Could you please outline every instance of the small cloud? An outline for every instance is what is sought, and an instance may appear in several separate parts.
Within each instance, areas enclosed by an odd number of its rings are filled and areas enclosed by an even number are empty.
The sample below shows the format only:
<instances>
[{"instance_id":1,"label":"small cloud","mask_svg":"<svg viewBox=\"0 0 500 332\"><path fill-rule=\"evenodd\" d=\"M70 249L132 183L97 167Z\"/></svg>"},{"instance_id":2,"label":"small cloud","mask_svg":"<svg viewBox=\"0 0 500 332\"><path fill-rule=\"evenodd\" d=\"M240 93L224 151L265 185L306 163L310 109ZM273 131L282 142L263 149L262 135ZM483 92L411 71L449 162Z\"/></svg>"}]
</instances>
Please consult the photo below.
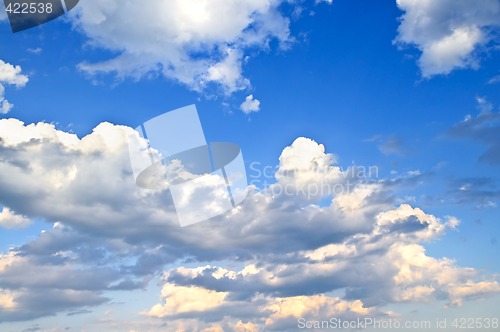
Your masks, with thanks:
<instances>
[{"instance_id":1,"label":"small cloud","mask_svg":"<svg viewBox=\"0 0 500 332\"><path fill-rule=\"evenodd\" d=\"M7 114L11 110L13 106L5 97L5 85L12 85L18 88L24 87L28 81L28 77L21 73L22 70L20 66L15 66L0 60L0 114Z\"/></svg>"},{"instance_id":2,"label":"small cloud","mask_svg":"<svg viewBox=\"0 0 500 332\"><path fill-rule=\"evenodd\" d=\"M397 136L390 136L381 143L378 147L378 148L382 153L386 155L395 154L400 155L404 155L407 149L403 140L403 139Z\"/></svg>"},{"instance_id":3,"label":"small cloud","mask_svg":"<svg viewBox=\"0 0 500 332\"><path fill-rule=\"evenodd\" d=\"M75 311L67 313L67 316L72 316L85 314L92 313L92 311L85 309L81 309L83 310Z\"/></svg>"},{"instance_id":4,"label":"small cloud","mask_svg":"<svg viewBox=\"0 0 500 332\"><path fill-rule=\"evenodd\" d=\"M485 97L476 97L477 107L480 111L482 113L488 113L492 111L493 110L493 106L490 102L489 103ZM470 116L469 115L469 119L466 119L466 121L469 120L470 118Z\"/></svg>"},{"instance_id":5,"label":"small cloud","mask_svg":"<svg viewBox=\"0 0 500 332\"><path fill-rule=\"evenodd\" d=\"M378 144L378 150L385 155L398 155L402 156L407 155L413 151L413 149L409 148L403 138L396 135L391 135L386 137L382 135L378 134L364 140L364 142L370 143L374 143Z\"/></svg>"},{"instance_id":6,"label":"small cloud","mask_svg":"<svg viewBox=\"0 0 500 332\"><path fill-rule=\"evenodd\" d=\"M449 197L454 199L459 204L474 204L476 208L480 209L487 208L496 208L498 204L498 200L500 197L500 189L498 183L495 179L486 177L473 177L471 178L460 178L451 180L450 185L451 188L448 195Z\"/></svg>"},{"instance_id":7,"label":"small cloud","mask_svg":"<svg viewBox=\"0 0 500 332\"><path fill-rule=\"evenodd\" d=\"M484 203L479 204L475 207L480 208L495 208L497 207L497 203L492 201L487 201Z\"/></svg>"},{"instance_id":8,"label":"small cloud","mask_svg":"<svg viewBox=\"0 0 500 332\"><path fill-rule=\"evenodd\" d=\"M260 109L260 101L256 99L255 100L253 95L248 95L250 96L247 96L244 102L240 105L240 109L246 114L249 114L253 112L258 112Z\"/></svg>"},{"instance_id":9,"label":"small cloud","mask_svg":"<svg viewBox=\"0 0 500 332\"><path fill-rule=\"evenodd\" d=\"M434 170L440 170L446 167L448 163L447 161L442 161L440 162L439 162L435 165L433 167Z\"/></svg>"},{"instance_id":10,"label":"small cloud","mask_svg":"<svg viewBox=\"0 0 500 332\"><path fill-rule=\"evenodd\" d=\"M495 84L500 83L500 75L497 75L493 77L488 81L488 84Z\"/></svg>"},{"instance_id":11,"label":"small cloud","mask_svg":"<svg viewBox=\"0 0 500 332\"><path fill-rule=\"evenodd\" d=\"M466 139L478 142L486 146L487 150L480 157L479 161L488 163L496 166L500 165L500 113L496 112L492 112L495 106L489 102L483 97L477 97L476 100L480 113L475 116L467 115L465 119L448 129L447 135L452 138Z\"/></svg>"},{"instance_id":12,"label":"small cloud","mask_svg":"<svg viewBox=\"0 0 500 332\"><path fill-rule=\"evenodd\" d=\"M372 142L376 142L380 140L381 138L382 140L382 135L378 134L377 134L375 135L374 135L369 138L362 140L365 142L371 143Z\"/></svg>"},{"instance_id":13,"label":"small cloud","mask_svg":"<svg viewBox=\"0 0 500 332\"><path fill-rule=\"evenodd\" d=\"M1 104L0 105L0 114L5 114L9 113L13 106L14 105L10 103L6 100L5 99L1 100L3 97L3 95L0 95Z\"/></svg>"},{"instance_id":14,"label":"small cloud","mask_svg":"<svg viewBox=\"0 0 500 332\"><path fill-rule=\"evenodd\" d=\"M23 330L22 332L32 332L41 331L41 329L38 324L36 324L31 327Z\"/></svg>"},{"instance_id":15,"label":"small cloud","mask_svg":"<svg viewBox=\"0 0 500 332\"><path fill-rule=\"evenodd\" d=\"M40 55L42 53L43 49L39 47L35 48L28 48L27 50L28 52L36 55Z\"/></svg>"},{"instance_id":16,"label":"small cloud","mask_svg":"<svg viewBox=\"0 0 500 332\"><path fill-rule=\"evenodd\" d=\"M27 217L15 214L15 213L8 208L4 207L0 213L0 227L7 228L7 229L18 228L24 228L30 225L31 221Z\"/></svg>"}]
</instances>

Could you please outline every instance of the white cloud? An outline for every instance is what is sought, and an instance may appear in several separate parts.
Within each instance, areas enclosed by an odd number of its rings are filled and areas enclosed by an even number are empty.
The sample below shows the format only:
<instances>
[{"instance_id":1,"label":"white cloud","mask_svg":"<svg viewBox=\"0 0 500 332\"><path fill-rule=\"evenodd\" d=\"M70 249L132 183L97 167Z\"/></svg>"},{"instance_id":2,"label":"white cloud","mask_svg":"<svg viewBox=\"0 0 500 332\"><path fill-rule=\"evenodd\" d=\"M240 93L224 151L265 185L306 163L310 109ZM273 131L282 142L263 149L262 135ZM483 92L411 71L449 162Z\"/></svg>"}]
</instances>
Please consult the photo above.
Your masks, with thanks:
<instances>
[{"instance_id":1,"label":"white cloud","mask_svg":"<svg viewBox=\"0 0 500 332\"><path fill-rule=\"evenodd\" d=\"M36 55L40 55L43 51L43 49L39 47L35 48L28 48L27 50L28 52L33 54Z\"/></svg>"},{"instance_id":2,"label":"white cloud","mask_svg":"<svg viewBox=\"0 0 500 332\"><path fill-rule=\"evenodd\" d=\"M484 37L480 29L476 27L457 28L453 30L452 34L429 44L425 49L420 59L420 64L424 78L435 74L447 74L456 68L473 67L475 64L475 59L471 55L472 51L480 44L484 43Z\"/></svg>"},{"instance_id":3,"label":"white cloud","mask_svg":"<svg viewBox=\"0 0 500 332\"><path fill-rule=\"evenodd\" d=\"M150 311L146 314L153 317L166 317L182 313L195 312L201 312L217 308L223 304L228 294L227 292L218 292L199 287L186 287L168 283L163 286L162 293L162 297L166 300L166 304L162 305L159 304L152 307Z\"/></svg>"},{"instance_id":4,"label":"white cloud","mask_svg":"<svg viewBox=\"0 0 500 332\"><path fill-rule=\"evenodd\" d=\"M298 320L301 318L306 321L312 321L329 318L346 319L373 316L373 314L378 314L376 308L365 308L360 300L351 301L344 301L337 297L330 297L323 295L313 295L311 296L298 296L274 299L264 308L272 313L265 320L265 326L272 330L295 330Z\"/></svg>"},{"instance_id":5,"label":"white cloud","mask_svg":"<svg viewBox=\"0 0 500 332\"><path fill-rule=\"evenodd\" d=\"M8 208L4 207L0 213L0 227L9 228L23 228L28 227L31 223L30 219L24 216L18 215L13 212Z\"/></svg>"},{"instance_id":6,"label":"white cloud","mask_svg":"<svg viewBox=\"0 0 500 332\"><path fill-rule=\"evenodd\" d=\"M445 294L448 301L448 306L455 306L462 305L464 301L472 298L500 292L500 284L496 281L481 281L475 282L471 279L477 274L476 270L468 268L460 268L455 266L453 261L445 258L441 259L437 259L429 257L425 254L425 250L421 245L411 244L413 245L395 246L393 251L390 256L398 270L394 278L396 286L400 291L393 294L399 301L418 301L429 302L441 297Z\"/></svg>"},{"instance_id":7,"label":"white cloud","mask_svg":"<svg viewBox=\"0 0 500 332\"><path fill-rule=\"evenodd\" d=\"M13 104L9 103L5 98L5 85L12 85L18 88L24 87L28 81L28 76L21 74L22 70L20 66L15 66L0 60L0 114L5 114L9 112L12 108Z\"/></svg>"},{"instance_id":8,"label":"white cloud","mask_svg":"<svg viewBox=\"0 0 500 332\"><path fill-rule=\"evenodd\" d=\"M488 101L485 97L476 97L477 107L481 113L488 113L492 111L494 107L493 108L493 104Z\"/></svg>"},{"instance_id":9,"label":"white cloud","mask_svg":"<svg viewBox=\"0 0 500 332\"><path fill-rule=\"evenodd\" d=\"M2 291L0 294L0 310L11 310L15 308L14 296L15 296L12 292L8 292L3 290Z\"/></svg>"},{"instance_id":10,"label":"white cloud","mask_svg":"<svg viewBox=\"0 0 500 332\"><path fill-rule=\"evenodd\" d=\"M242 53L240 50L228 48L224 59L217 63L210 65L207 73L201 81L201 85L207 82L216 82L223 86L227 93L229 93L247 88L250 84L250 82L242 76Z\"/></svg>"},{"instance_id":11,"label":"white cloud","mask_svg":"<svg viewBox=\"0 0 500 332\"><path fill-rule=\"evenodd\" d=\"M153 73L158 73L182 83L195 90L203 90L210 82L221 86L225 94L246 88L250 83L242 75L243 54L249 48L268 49L270 40L276 39L284 48L291 40L289 29L289 20L277 10L284 0L229 0L207 1L185 0L163 0L151 2L146 5L141 0L88 0L79 4L71 14L74 25L88 37L90 44L117 52L118 56L107 61L96 63L81 63L80 69L90 74L115 72L119 77L131 76L137 78Z\"/></svg>"},{"instance_id":12,"label":"white cloud","mask_svg":"<svg viewBox=\"0 0 500 332\"><path fill-rule=\"evenodd\" d=\"M488 84L495 84L500 83L500 75L497 75L493 77L489 80L488 79Z\"/></svg>"},{"instance_id":13,"label":"white cloud","mask_svg":"<svg viewBox=\"0 0 500 332\"><path fill-rule=\"evenodd\" d=\"M329 153L325 153L325 146L307 138L299 137L289 146L284 149L279 158L280 164L275 176L278 182L271 186L271 192L278 192L282 191L289 195L293 195L310 201L331 195L334 191L339 194L347 192L347 187L351 185L351 181L355 183L358 179L348 176L347 172L342 172L339 167L335 165L336 161L335 156Z\"/></svg>"},{"instance_id":14,"label":"white cloud","mask_svg":"<svg viewBox=\"0 0 500 332\"><path fill-rule=\"evenodd\" d=\"M21 73L22 70L20 66L15 66L0 60L0 83L6 84L13 85L17 87L24 87L28 81L28 77Z\"/></svg>"},{"instance_id":15,"label":"white cloud","mask_svg":"<svg viewBox=\"0 0 500 332\"><path fill-rule=\"evenodd\" d=\"M6 114L11 111L12 107L13 109L13 104L9 103L8 100L4 99L4 98L3 94L0 94L0 100L1 104L0 109L0 114ZM3 90L3 87L2 88Z\"/></svg>"},{"instance_id":16,"label":"white cloud","mask_svg":"<svg viewBox=\"0 0 500 332\"><path fill-rule=\"evenodd\" d=\"M169 317L168 330L181 326L188 330L218 329L233 330L242 317L248 317L248 329L269 327L286 331L295 317L292 308L302 308L304 314L314 316L314 305L326 314L341 313L347 317L382 314L380 307L387 303L446 300L450 306L499 293L498 281L473 269L460 267L452 260L434 258L426 254L422 243L437 238L458 224L457 219L436 217L408 204L396 205L389 185L382 180L372 183L353 177L335 165L336 159L322 144L300 137L282 151L275 186L289 186L293 192L250 189L247 199L231 212L208 221L185 228L179 227L169 192L149 192L138 189L134 182L128 156L127 138L134 130L104 122L83 138L58 130L52 125L42 123L27 125L15 119L0 120L0 204L27 218L39 216L54 224L53 228L42 233L35 239L0 256L0 288L3 294L14 294L1 299L2 304L13 308L8 312L0 310L0 320L25 320L107 303L115 290L135 290L143 288L169 264L160 303L147 309L145 317ZM330 189L310 195L305 191L319 186L345 185L350 182L354 186L334 194ZM323 295L333 291L345 293L337 298ZM310 200L321 200L325 203L321 207ZM189 266L182 264L187 257Z\"/></svg>"},{"instance_id":17,"label":"white cloud","mask_svg":"<svg viewBox=\"0 0 500 332\"><path fill-rule=\"evenodd\" d=\"M463 0L438 0L434 1L408 0L397 0L398 7L405 12L401 19L396 41L401 44L415 45L422 53L418 63L424 78L440 74L447 74L458 68L477 67L479 60L475 52L485 47L494 35L489 33L489 29L497 29L500 25L500 3L495 0L479 0L475 1Z\"/></svg>"},{"instance_id":18,"label":"white cloud","mask_svg":"<svg viewBox=\"0 0 500 332\"><path fill-rule=\"evenodd\" d=\"M240 105L240 109L246 114L249 114L253 112L258 112L260 109L260 101L256 99L255 99L253 95L248 95L250 96L247 96L244 102Z\"/></svg>"}]
</instances>

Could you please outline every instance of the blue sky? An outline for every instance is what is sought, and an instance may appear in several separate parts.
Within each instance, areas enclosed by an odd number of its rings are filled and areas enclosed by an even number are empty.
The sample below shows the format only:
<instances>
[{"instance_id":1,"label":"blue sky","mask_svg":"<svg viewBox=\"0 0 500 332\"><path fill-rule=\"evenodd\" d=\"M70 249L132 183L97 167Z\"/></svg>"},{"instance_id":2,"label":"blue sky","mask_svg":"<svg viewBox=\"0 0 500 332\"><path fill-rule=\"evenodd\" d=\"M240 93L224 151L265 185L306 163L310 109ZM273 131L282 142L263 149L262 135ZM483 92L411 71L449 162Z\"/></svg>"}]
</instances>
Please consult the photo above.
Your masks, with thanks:
<instances>
[{"instance_id":1,"label":"blue sky","mask_svg":"<svg viewBox=\"0 0 500 332\"><path fill-rule=\"evenodd\" d=\"M499 276L500 132L500 68L499 47L500 4L497 0L466 1L279 1L160 1L147 7L137 0L84 0L65 17L13 35L4 14L0 14L0 95L3 107L0 116L0 277L0 329L7 331L39 330L112 331L182 331L294 331L301 316L311 320L365 317L419 319L466 316L499 318ZM262 177L238 210L189 228L179 228L171 201L138 194L128 170L124 133L159 114L195 103L208 140L238 143L243 152L249 180L256 180L254 169L273 168L276 176ZM355 188L334 196L330 193L313 199L299 195L269 195L273 188L324 183L346 185L342 174L351 166L378 167L377 177L353 180ZM315 163L325 166L326 174L315 174L310 167ZM213 239L196 240L202 233ZM293 178L282 175L294 169ZM425 227L415 232L415 224Z\"/></svg>"}]
</instances>

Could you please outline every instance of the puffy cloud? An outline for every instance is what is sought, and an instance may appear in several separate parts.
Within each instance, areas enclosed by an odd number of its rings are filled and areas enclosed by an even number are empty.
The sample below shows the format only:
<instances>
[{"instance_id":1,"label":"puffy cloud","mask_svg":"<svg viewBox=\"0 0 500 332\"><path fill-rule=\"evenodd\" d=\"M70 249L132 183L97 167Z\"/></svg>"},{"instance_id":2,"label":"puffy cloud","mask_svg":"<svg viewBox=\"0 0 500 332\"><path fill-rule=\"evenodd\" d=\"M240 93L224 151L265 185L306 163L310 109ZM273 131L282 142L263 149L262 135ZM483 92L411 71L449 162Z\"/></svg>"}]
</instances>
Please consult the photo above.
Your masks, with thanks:
<instances>
[{"instance_id":1,"label":"puffy cloud","mask_svg":"<svg viewBox=\"0 0 500 332\"><path fill-rule=\"evenodd\" d=\"M191 285L211 289L218 292L230 292L228 298L253 299L256 294L303 300L301 296L321 294L336 290L346 289L345 298L357 302L360 311L367 314L372 312L362 310L360 304L364 303L370 306L381 306L386 303L431 301L446 299L450 305L456 305L469 298L480 297L500 292L500 286L496 280L473 282L478 272L473 269L457 267L451 259L437 259L427 256L421 242L436 238L448 228L457 227L458 220L451 218L443 221L418 209L411 208L408 204L400 207L378 214L376 218L377 224L371 232L356 234L339 243L334 243L312 250L304 250L296 252L292 255L275 255L264 260L251 260L241 271L233 271L219 266L207 266L189 269L181 267L170 270L165 276L167 284L175 283L184 287ZM466 286L469 293L461 293L456 290Z\"/></svg>"},{"instance_id":2,"label":"puffy cloud","mask_svg":"<svg viewBox=\"0 0 500 332\"><path fill-rule=\"evenodd\" d=\"M0 213L0 227L9 228L24 228L30 225L31 223L30 219L24 216L15 214L8 208L3 208L1 212Z\"/></svg>"},{"instance_id":3,"label":"puffy cloud","mask_svg":"<svg viewBox=\"0 0 500 332\"><path fill-rule=\"evenodd\" d=\"M249 114L253 112L258 112L260 109L260 101L256 99L255 99L253 95L248 95L250 96L247 96L244 102L240 105L240 109L246 114Z\"/></svg>"},{"instance_id":4,"label":"puffy cloud","mask_svg":"<svg viewBox=\"0 0 500 332\"><path fill-rule=\"evenodd\" d=\"M290 146L284 149L279 159L280 163L275 175L277 183L271 187L271 192L277 192L282 191L287 195L309 200L319 199L331 195L336 190L337 193L347 192L349 190L342 190L347 188L351 179L354 183L359 180L355 177L347 173L350 171L342 172L339 167L335 165L336 160L333 154L325 153L325 146L307 138L301 137L293 142Z\"/></svg>"},{"instance_id":5,"label":"puffy cloud","mask_svg":"<svg viewBox=\"0 0 500 332\"><path fill-rule=\"evenodd\" d=\"M282 264L277 266L267 265L252 273L236 272L236 278L225 277L216 279L213 272L218 272L222 268L210 267L183 281L178 274L169 273L168 284L174 281L183 284L194 284L198 287L208 288L221 293L229 292L228 301L221 309L220 315L239 317L241 310L235 313L228 309L238 302L229 299L241 299L242 293L250 292L246 301L255 305L259 302L255 295L263 291L267 294L257 317L263 317L267 324L273 325L282 320L295 320L299 317L350 317L381 315L380 307L387 303L414 302L433 302L439 300L447 300L449 306L461 305L464 301L500 293L500 286L496 280L482 281L472 281L478 272L473 269L456 267L450 259L435 259L426 255L423 247L415 244L401 245L397 244L392 246L383 254L376 254L382 247L360 248L361 253L355 252L345 256L337 251L333 251L325 258L309 264ZM344 299L328 297L322 294L332 289L346 288L346 294ZM287 283L291 283L289 296L280 291ZM316 283L323 283L323 288L313 288Z\"/></svg>"},{"instance_id":6,"label":"puffy cloud","mask_svg":"<svg viewBox=\"0 0 500 332\"><path fill-rule=\"evenodd\" d=\"M251 323L253 322L244 323L240 320L234 325L233 330L237 332L257 332L258 330L255 324Z\"/></svg>"},{"instance_id":7,"label":"puffy cloud","mask_svg":"<svg viewBox=\"0 0 500 332\"><path fill-rule=\"evenodd\" d=\"M227 94L246 88L250 82L242 76L242 65L245 51L250 48L267 49L271 40L277 40L283 48L292 40L289 30L289 19L281 14L278 8L283 2L282 0L256 0L180 1L161 0L145 5L141 0L90 0L80 4L72 13L73 24L88 37L92 45L117 52L118 56L107 61L96 63L81 63L80 69L90 74L115 72L119 77L130 76L138 78L153 73L158 73L178 81L195 90L203 90L210 82L221 86Z\"/></svg>"},{"instance_id":8,"label":"puffy cloud","mask_svg":"<svg viewBox=\"0 0 500 332\"><path fill-rule=\"evenodd\" d=\"M290 308L296 306L312 317L316 303L321 312L351 315L384 315L380 308L387 303L432 300L445 300L451 305L497 293L498 283L473 269L459 267L451 260L434 258L427 255L422 243L438 237L458 223L457 219L436 217L408 204L396 205L390 188L394 183L381 180L375 182L357 175L356 170L341 170L332 154L327 153L324 146L306 138L299 138L283 150L276 174L276 183L267 189L250 188L248 198L234 210L209 221L183 228L178 225L174 208L168 191L139 189L134 182L128 154L127 139L134 131L130 128L103 123L83 138L58 130L52 125L42 123L26 125L15 119L0 120L0 203L14 213L28 218L41 217L55 225L37 238L2 255L0 261L0 288L5 296L1 298L0 320L22 320L76 310L105 303L118 290L143 289L152 278L171 264L164 275L164 285L160 303L148 309L143 317L170 317L166 327L158 328L132 328L148 331L182 328L189 330L235 330L239 323L241 330L288 327L294 315ZM340 298L325 296L330 291L345 292ZM343 186L343 191L335 192L330 186ZM275 189L289 185L290 191ZM322 186L326 190L316 191L314 186Z\"/></svg>"},{"instance_id":9,"label":"puffy cloud","mask_svg":"<svg viewBox=\"0 0 500 332\"><path fill-rule=\"evenodd\" d=\"M344 301L337 297L330 297L323 295L314 295L312 296L299 296L273 299L265 309L272 313L265 319L265 326L273 330L293 330L297 329L297 323L299 319L309 321L313 321L323 317L334 317L338 319L353 319L366 316L381 315L375 308L365 308L360 300L351 301Z\"/></svg>"},{"instance_id":10,"label":"puffy cloud","mask_svg":"<svg viewBox=\"0 0 500 332\"><path fill-rule=\"evenodd\" d=\"M22 70L20 66L15 66L0 60L0 82L7 84L13 85L17 87L24 87L28 81L28 77L20 73Z\"/></svg>"},{"instance_id":11,"label":"puffy cloud","mask_svg":"<svg viewBox=\"0 0 500 332\"><path fill-rule=\"evenodd\" d=\"M456 227L458 222L454 217L448 223L444 223L434 216L426 214L425 212L418 208L414 208L407 204L402 204L396 209L378 214L376 217L376 225L373 232L378 235L386 234L390 232L399 231L404 235L409 235L417 237L420 240L429 240L443 233L446 227L447 226Z\"/></svg>"},{"instance_id":12,"label":"puffy cloud","mask_svg":"<svg viewBox=\"0 0 500 332\"><path fill-rule=\"evenodd\" d=\"M133 258L135 248L116 240L100 239L76 232L70 228L56 223L52 229L43 232L36 238L20 247L13 248L6 254L0 255L0 289L12 305L8 308L0 309L0 321L4 322L9 321L28 320L36 318L98 305L110 301L103 295L103 291L115 291L136 289L144 287L144 281L130 273L125 266L120 266L119 258L127 254Z\"/></svg>"},{"instance_id":13,"label":"puffy cloud","mask_svg":"<svg viewBox=\"0 0 500 332\"><path fill-rule=\"evenodd\" d=\"M0 99L2 99L1 101L0 112L1 114L5 114L9 112L13 108L13 104L9 103L8 100L4 99L4 91L0 91ZM3 85L1 89L5 89L3 87Z\"/></svg>"},{"instance_id":14,"label":"puffy cloud","mask_svg":"<svg viewBox=\"0 0 500 332\"><path fill-rule=\"evenodd\" d=\"M1 173L10 176L0 176L0 201L16 213L30 217L41 216L52 221L62 221L67 225L92 234L126 239L131 243L154 243L164 246L162 250L170 255L193 255L201 259L226 257L228 251L237 256L248 256L259 242L260 252L287 252L295 250L294 246L318 246L342 237L358 229L368 227L370 221L364 218L353 224L347 222L331 223L329 214L337 211L313 206L303 210L302 197L293 191L302 184L305 191L308 187L307 181L328 185L341 178L339 168L327 164L331 156L323 153L324 147L310 140L300 139L282 155L282 165L278 171L280 175L280 183L290 184L291 191L272 196L267 193L251 190L246 201L228 214L184 231L177 229L178 223L169 192L144 191L137 187L133 180L128 154L127 137L135 132L131 129L104 123L96 127L92 133L81 139L73 135L57 130L51 125L41 123L28 125L13 119L0 120L1 143L0 148L4 157L0 162ZM302 239L298 242L291 242L289 246L280 246L275 236L284 240L289 238ZM304 157L313 160L301 162L298 155L309 148L313 148ZM314 191L315 199L330 194L331 190L327 188L326 192ZM287 224L280 224L278 220L290 220ZM100 218L88 218L95 214ZM317 232L318 227L322 229L322 234ZM235 221L228 225L227 219ZM322 167L315 172L316 165ZM310 221L304 224L302 218ZM220 243L224 243L225 247L221 248Z\"/></svg>"},{"instance_id":15,"label":"puffy cloud","mask_svg":"<svg viewBox=\"0 0 500 332\"><path fill-rule=\"evenodd\" d=\"M21 74L22 70L20 66L15 66L0 60L0 114L7 114L12 108L14 106L5 99L5 85L12 85L18 88L24 87L28 81L28 76Z\"/></svg>"},{"instance_id":16,"label":"puffy cloud","mask_svg":"<svg viewBox=\"0 0 500 332\"><path fill-rule=\"evenodd\" d=\"M404 0L397 0L398 7L405 12L401 19L396 42L402 44L415 45L422 53L418 61L423 77L429 77L439 74L447 74L458 68L476 67L479 61L476 55L476 51L486 46L495 34L490 32L491 29L497 29L500 25L500 4L495 0L480 0L472 2L467 0L442 0L436 1Z\"/></svg>"},{"instance_id":17,"label":"puffy cloud","mask_svg":"<svg viewBox=\"0 0 500 332\"><path fill-rule=\"evenodd\" d=\"M0 308L2 308L2 310L12 310L15 306L14 297L15 295L11 292L2 292L0 295Z\"/></svg>"},{"instance_id":18,"label":"puffy cloud","mask_svg":"<svg viewBox=\"0 0 500 332\"><path fill-rule=\"evenodd\" d=\"M148 313L149 316L158 317L166 317L182 313L195 312L204 312L221 306L224 302L228 294L227 292L218 292L198 287L190 286L192 287L179 286L167 283L163 287L161 296L167 300L166 305L154 305Z\"/></svg>"},{"instance_id":19,"label":"puffy cloud","mask_svg":"<svg viewBox=\"0 0 500 332\"><path fill-rule=\"evenodd\" d=\"M465 300L486 295L500 292L500 284L496 281L480 281L476 282L471 279L478 273L473 269L455 267L451 259L437 259L426 256L424 247L414 244L413 245L397 246L390 256L399 270L393 279L396 286L402 290L394 294L397 299L403 301L421 301L428 302L437 299L445 298L448 302L447 306L455 306L463 304Z\"/></svg>"},{"instance_id":20,"label":"puffy cloud","mask_svg":"<svg viewBox=\"0 0 500 332\"><path fill-rule=\"evenodd\" d=\"M7 176L0 177L1 187L0 200L17 213L28 216L40 216L52 221L62 220L69 225L79 227L95 227L108 233L113 229L123 232L128 232L123 228L118 226L125 220L151 220L145 215L151 213L161 218L161 210L146 207L147 203L138 209L132 206L148 196L136 187L131 174L127 143L127 136L135 133L132 129L104 123L95 128L93 133L81 139L74 135L57 130L51 125L42 123L25 126L22 122L12 119L0 120L1 149L3 158L0 162L0 168ZM176 223L175 214L170 217L164 215L165 223ZM29 205L22 201L28 197L32 200ZM87 216L99 214L99 220Z\"/></svg>"},{"instance_id":21,"label":"puffy cloud","mask_svg":"<svg viewBox=\"0 0 500 332\"><path fill-rule=\"evenodd\" d=\"M491 294L500 292L500 288L499 284L495 282L487 281L475 282L471 280L467 280L467 281L460 284L459 285L455 284L450 287L450 293L451 297L450 306L458 306L463 304L467 300L482 298Z\"/></svg>"}]
</instances>

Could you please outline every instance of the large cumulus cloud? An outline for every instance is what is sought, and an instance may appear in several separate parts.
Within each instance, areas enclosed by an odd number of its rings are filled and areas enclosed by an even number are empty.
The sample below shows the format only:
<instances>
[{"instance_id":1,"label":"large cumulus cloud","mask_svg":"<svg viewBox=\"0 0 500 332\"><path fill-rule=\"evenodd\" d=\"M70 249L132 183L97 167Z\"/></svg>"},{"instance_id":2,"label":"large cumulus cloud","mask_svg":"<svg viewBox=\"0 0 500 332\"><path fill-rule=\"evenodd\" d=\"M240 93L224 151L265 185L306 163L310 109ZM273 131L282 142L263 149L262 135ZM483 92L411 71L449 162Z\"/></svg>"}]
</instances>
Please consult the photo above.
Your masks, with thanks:
<instances>
[{"instance_id":1,"label":"large cumulus cloud","mask_svg":"<svg viewBox=\"0 0 500 332\"><path fill-rule=\"evenodd\" d=\"M293 329L298 316L313 317L322 313L344 317L388 317L392 313L384 311L384 304L405 302L444 301L449 307L497 293L500 287L495 277L488 277L473 269L460 267L453 260L430 257L425 250L424 243L439 238L446 230L458 227L459 221L453 217L431 215L413 205L397 203L391 189L392 181L364 178L352 170L342 170L324 146L306 138L299 138L283 150L276 173L276 182L265 189L250 188L248 198L235 209L211 220L184 228L179 227L169 191L142 190L134 184L128 156L127 137L134 132L131 128L103 123L83 138L58 130L52 125L43 123L26 125L15 119L0 120L0 203L13 214L27 218L42 218L54 226L31 241L3 253L0 259L0 316L2 320L22 320L99 305L111 300L114 291L131 291L143 289L157 276L164 284L160 302L144 310L139 318L155 326L155 319L167 319L169 329L225 330ZM45 306L36 305L42 297Z\"/></svg>"}]
</instances>

